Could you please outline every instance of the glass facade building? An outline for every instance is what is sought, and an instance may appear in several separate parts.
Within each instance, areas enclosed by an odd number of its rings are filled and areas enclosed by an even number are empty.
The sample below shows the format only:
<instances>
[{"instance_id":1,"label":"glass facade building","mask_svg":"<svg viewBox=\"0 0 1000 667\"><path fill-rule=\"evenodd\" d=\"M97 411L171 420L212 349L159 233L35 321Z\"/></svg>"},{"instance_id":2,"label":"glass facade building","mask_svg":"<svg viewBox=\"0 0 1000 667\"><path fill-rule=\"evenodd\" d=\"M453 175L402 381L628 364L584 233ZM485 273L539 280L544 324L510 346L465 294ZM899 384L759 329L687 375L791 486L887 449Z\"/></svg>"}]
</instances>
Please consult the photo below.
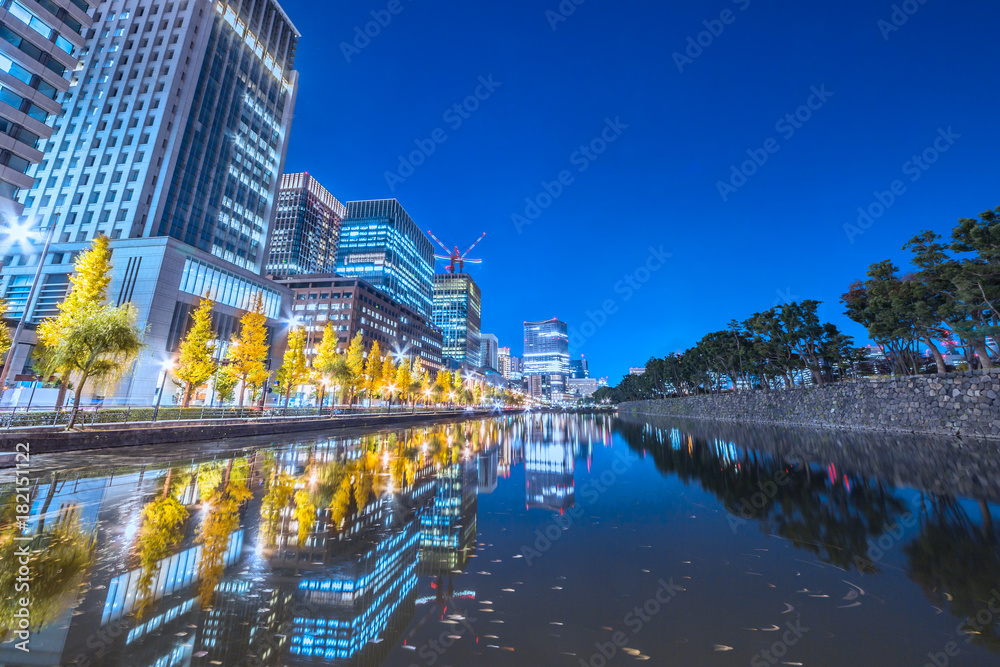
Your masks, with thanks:
<instances>
[{"instance_id":1,"label":"glass facade building","mask_svg":"<svg viewBox=\"0 0 1000 667\"><path fill-rule=\"evenodd\" d=\"M499 356L499 341L497 336L493 334L481 334L481 367L500 371Z\"/></svg>"},{"instance_id":2,"label":"glass facade building","mask_svg":"<svg viewBox=\"0 0 1000 667\"><path fill-rule=\"evenodd\" d=\"M567 324L555 318L550 320L524 323L524 377L536 377L542 380L539 384L543 396L550 397L555 393L566 393L566 381L570 372L570 361Z\"/></svg>"},{"instance_id":3,"label":"glass facade building","mask_svg":"<svg viewBox=\"0 0 1000 667\"><path fill-rule=\"evenodd\" d=\"M481 292L479 287L470 275L462 273L446 273L433 276L434 294L433 322L443 333L442 356L456 366L464 365L473 368L478 368L482 365L481 354Z\"/></svg>"},{"instance_id":4,"label":"glass facade building","mask_svg":"<svg viewBox=\"0 0 1000 667\"><path fill-rule=\"evenodd\" d=\"M85 43L84 32L92 26L93 1L79 0L56 2L49 0L3 0L0 4L0 131L4 135L0 140L0 215L8 224L22 212L22 206L16 199L19 193L31 188L34 182L32 170L54 146L50 138L57 131L64 99L79 82L77 76L78 58Z\"/></svg>"},{"instance_id":5,"label":"glass facade building","mask_svg":"<svg viewBox=\"0 0 1000 667\"><path fill-rule=\"evenodd\" d=\"M299 32L275 0L219 1L99 0L64 101L65 112L54 120L44 158L30 172L35 185L19 194L27 215L55 227L51 251L44 261L40 290L33 304L25 298L38 261L38 248L7 253L0 295L13 297L18 306L8 314L16 317L27 310L29 321L36 322L55 313L55 305L65 296L75 257L101 233L112 239L112 279L107 293L112 304L132 303L149 347L116 398L148 404L155 396L163 366L190 323L189 308L209 291L218 300L217 316L237 320L253 292L263 292L274 331L279 307L286 295L263 278L297 90L294 64ZM65 11L77 11L80 2L72 0Z\"/></svg>"},{"instance_id":6,"label":"glass facade building","mask_svg":"<svg viewBox=\"0 0 1000 667\"><path fill-rule=\"evenodd\" d=\"M307 173L282 174L276 217L267 266L267 273L277 278L307 274L330 273L334 272L341 223L346 213L346 208L317 181Z\"/></svg>"},{"instance_id":7,"label":"glass facade building","mask_svg":"<svg viewBox=\"0 0 1000 667\"><path fill-rule=\"evenodd\" d=\"M432 279L434 262L433 249L430 241L395 199L347 202L346 215L341 225L335 272L340 276L363 279L383 292L398 303L408 306L425 318L430 318L432 311Z\"/></svg>"}]
</instances>

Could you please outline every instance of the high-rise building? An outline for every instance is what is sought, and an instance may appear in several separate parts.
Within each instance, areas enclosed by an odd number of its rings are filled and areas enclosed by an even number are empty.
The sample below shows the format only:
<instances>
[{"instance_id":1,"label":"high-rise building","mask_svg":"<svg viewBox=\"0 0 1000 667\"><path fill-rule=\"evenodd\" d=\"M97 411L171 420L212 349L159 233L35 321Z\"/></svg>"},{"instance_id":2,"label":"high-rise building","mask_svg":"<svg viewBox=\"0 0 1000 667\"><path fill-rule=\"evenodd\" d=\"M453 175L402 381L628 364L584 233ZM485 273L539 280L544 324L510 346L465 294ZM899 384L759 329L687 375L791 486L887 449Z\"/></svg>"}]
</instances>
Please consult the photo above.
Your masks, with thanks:
<instances>
[{"instance_id":1,"label":"high-rise building","mask_svg":"<svg viewBox=\"0 0 1000 667\"><path fill-rule=\"evenodd\" d=\"M510 380L511 362L511 353L509 347L500 347L498 350L498 367L497 369L505 379Z\"/></svg>"},{"instance_id":2,"label":"high-rise building","mask_svg":"<svg viewBox=\"0 0 1000 667\"><path fill-rule=\"evenodd\" d=\"M146 328L147 351L118 389L119 397L146 404L155 397L165 363L174 356L177 344L190 324L189 310L206 294L216 303L216 327L223 341L257 292L262 294L273 337L279 334L285 293L262 277L297 91L294 63L299 33L275 0L235 3L217 1L101 0L61 117L55 122L50 151L33 172L36 186L23 198L27 211L44 223L55 225L54 242L45 264L37 300L26 303L38 250L7 257L1 288L15 318L27 311L31 323L54 314L67 289L73 260L100 233L112 238L113 275L107 293L112 304L132 303L140 325ZM24 351L13 360L15 372L24 365Z\"/></svg>"},{"instance_id":3,"label":"high-rise building","mask_svg":"<svg viewBox=\"0 0 1000 667\"><path fill-rule=\"evenodd\" d=\"M355 201L346 203L346 214L341 226L335 273L344 277L364 279L398 303L408 306L426 319L432 315L433 293L432 279L434 262L433 249L430 241L395 199L384 200Z\"/></svg>"},{"instance_id":4,"label":"high-rise building","mask_svg":"<svg viewBox=\"0 0 1000 667\"><path fill-rule=\"evenodd\" d=\"M378 342L382 351L413 360L419 357L423 368L434 371L442 367L442 334L430 322L408 307L397 303L362 279L341 278L331 273L292 277L278 282L293 292L292 318L305 328L307 340L306 355L310 360L315 355L328 323L332 324L338 336L338 352L346 353L353 338L360 332L367 350Z\"/></svg>"},{"instance_id":5,"label":"high-rise building","mask_svg":"<svg viewBox=\"0 0 1000 667\"><path fill-rule=\"evenodd\" d=\"M30 167L41 162L46 152L50 153L54 142L48 141L54 132L52 119L60 116L63 109L59 99L80 83L75 73L85 41L84 34L93 24L92 13L96 0L75 0L56 2L49 0L8 0L0 3L0 91L0 131L7 137L0 148L0 217L9 225L22 211L22 205L15 199L19 193L31 188L34 181Z\"/></svg>"},{"instance_id":6,"label":"high-rise building","mask_svg":"<svg viewBox=\"0 0 1000 667\"><path fill-rule=\"evenodd\" d=\"M550 398L555 394L563 394L566 390L566 383L570 370L570 363L567 324L554 318L550 320L524 323L524 375L528 377L537 376L542 380L531 385L533 389L537 385L542 396Z\"/></svg>"},{"instance_id":7,"label":"high-rise building","mask_svg":"<svg viewBox=\"0 0 1000 667\"><path fill-rule=\"evenodd\" d=\"M330 273L334 272L341 223L346 213L346 208L316 180L307 173L282 174L276 217L266 272L276 278L307 274Z\"/></svg>"},{"instance_id":8,"label":"high-rise building","mask_svg":"<svg viewBox=\"0 0 1000 667\"><path fill-rule=\"evenodd\" d=\"M448 273L433 275L433 291L434 297L433 322L442 332L443 337L442 356L456 366L464 366L468 368L479 368L481 364L481 293L479 287L470 275L463 273Z\"/></svg>"},{"instance_id":9,"label":"high-rise building","mask_svg":"<svg viewBox=\"0 0 1000 667\"><path fill-rule=\"evenodd\" d=\"M588 362L582 353L579 359L571 359L570 364L570 377L573 379L586 379L590 378Z\"/></svg>"},{"instance_id":10,"label":"high-rise building","mask_svg":"<svg viewBox=\"0 0 1000 667\"><path fill-rule=\"evenodd\" d=\"M481 367L499 370L499 342L497 336L490 334L481 334Z\"/></svg>"}]
</instances>

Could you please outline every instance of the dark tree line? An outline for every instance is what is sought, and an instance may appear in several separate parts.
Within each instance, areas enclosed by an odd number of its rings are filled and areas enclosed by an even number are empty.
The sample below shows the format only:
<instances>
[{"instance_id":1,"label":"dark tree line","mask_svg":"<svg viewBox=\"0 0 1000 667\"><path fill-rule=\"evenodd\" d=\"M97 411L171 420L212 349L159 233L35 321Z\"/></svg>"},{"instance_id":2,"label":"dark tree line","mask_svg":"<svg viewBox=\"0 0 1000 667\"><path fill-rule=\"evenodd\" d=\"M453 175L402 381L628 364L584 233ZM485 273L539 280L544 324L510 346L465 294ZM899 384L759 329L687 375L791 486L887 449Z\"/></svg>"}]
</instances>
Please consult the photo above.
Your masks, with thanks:
<instances>
[{"instance_id":1,"label":"dark tree line","mask_svg":"<svg viewBox=\"0 0 1000 667\"><path fill-rule=\"evenodd\" d=\"M881 353L872 354L870 348L855 348L852 338L817 316L819 301L808 300L780 305L739 322L734 319L725 330L708 333L691 349L648 360L643 375L627 375L617 387L601 388L592 398L597 402L619 402L728 391L784 389L809 384L821 384L881 374L908 375L951 370L944 355L960 355L962 369L993 369L1000 354L1000 208L980 214L978 219L962 218L954 229L949 244L933 231L921 232L902 247L912 253L913 271L904 274L890 259L870 265L866 279L854 282L841 298L847 316L864 326ZM931 357L920 354L926 348Z\"/></svg>"}]
</instances>

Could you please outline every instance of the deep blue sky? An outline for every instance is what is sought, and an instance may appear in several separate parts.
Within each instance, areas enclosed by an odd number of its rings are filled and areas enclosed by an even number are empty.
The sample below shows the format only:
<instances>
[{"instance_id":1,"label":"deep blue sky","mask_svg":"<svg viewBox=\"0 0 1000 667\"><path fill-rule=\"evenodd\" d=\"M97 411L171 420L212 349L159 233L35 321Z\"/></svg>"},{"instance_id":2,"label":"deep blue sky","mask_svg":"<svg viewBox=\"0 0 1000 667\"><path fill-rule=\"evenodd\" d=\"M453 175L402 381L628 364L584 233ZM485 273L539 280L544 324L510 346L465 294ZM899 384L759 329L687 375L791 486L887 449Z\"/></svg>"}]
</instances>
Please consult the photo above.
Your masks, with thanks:
<instances>
[{"instance_id":1,"label":"deep blue sky","mask_svg":"<svg viewBox=\"0 0 1000 667\"><path fill-rule=\"evenodd\" d=\"M893 2L866 0L814 3L717 0L654 2L587 0L553 30L544 11L558 9L559 1L491 3L400 1L401 12L348 63L341 46L390 2L284 0L283 5L302 33L297 59L300 87L286 170L311 172L340 200L396 197L420 226L463 248L485 230L488 238L473 252L486 263L470 270L483 289L483 329L521 353L523 320L559 317L577 329L610 298L618 310L575 351L590 357L592 374L619 379L629 366L689 346L704 334L790 297L823 300L823 315L862 340L865 331L842 316L839 295L875 261L889 257L903 260L902 243L924 227L947 233L958 219L1000 205L996 34L1000 8L994 0L928 1L886 40L877 22L891 19ZM781 148L725 203L716 185L771 137ZM518 232L511 218L564 169L575 179L534 223ZM907 190L864 234L849 242L844 227L898 178ZM448 138L393 192L384 174L440 127ZM727 8L732 22L681 74L672 57ZM570 156L616 117L629 126L582 174ZM501 85L456 131L442 115L491 75ZM961 136L915 183L903 171L904 163L933 145L941 127ZM674 255L629 299L614 286L646 262L651 245ZM774 125L824 85L834 95L792 136Z\"/></svg>"}]
</instances>

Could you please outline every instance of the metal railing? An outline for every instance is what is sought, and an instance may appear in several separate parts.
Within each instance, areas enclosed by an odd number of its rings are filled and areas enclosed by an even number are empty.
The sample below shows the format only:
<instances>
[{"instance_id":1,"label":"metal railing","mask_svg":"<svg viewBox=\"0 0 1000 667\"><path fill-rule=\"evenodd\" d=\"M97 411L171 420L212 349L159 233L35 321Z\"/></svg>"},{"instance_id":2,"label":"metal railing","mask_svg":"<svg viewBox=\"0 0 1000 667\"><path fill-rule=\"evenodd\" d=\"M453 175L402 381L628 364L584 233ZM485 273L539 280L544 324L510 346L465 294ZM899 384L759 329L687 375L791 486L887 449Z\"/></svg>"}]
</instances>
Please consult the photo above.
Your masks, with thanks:
<instances>
[{"instance_id":1,"label":"metal railing","mask_svg":"<svg viewBox=\"0 0 1000 667\"><path fill-rule=\"evenodd\" d=\"M130 424L190 421L256 420L269 419L341 418L364 415L457 414L467 411L471 408L453 406L447 407L399 405L366 407L344 405L320 407L316 406L291 408L273 407L220 407L198 406L184 408L180 406L95 406L80 406L76 416L76 426L88 426L114 424ZM0 428L6 430L22 428L67 426L72 416L73 408L68 406L58 410L50 407L33 407L29 409L17 407L0 409Z\"/></svg>"}]
</instances>

